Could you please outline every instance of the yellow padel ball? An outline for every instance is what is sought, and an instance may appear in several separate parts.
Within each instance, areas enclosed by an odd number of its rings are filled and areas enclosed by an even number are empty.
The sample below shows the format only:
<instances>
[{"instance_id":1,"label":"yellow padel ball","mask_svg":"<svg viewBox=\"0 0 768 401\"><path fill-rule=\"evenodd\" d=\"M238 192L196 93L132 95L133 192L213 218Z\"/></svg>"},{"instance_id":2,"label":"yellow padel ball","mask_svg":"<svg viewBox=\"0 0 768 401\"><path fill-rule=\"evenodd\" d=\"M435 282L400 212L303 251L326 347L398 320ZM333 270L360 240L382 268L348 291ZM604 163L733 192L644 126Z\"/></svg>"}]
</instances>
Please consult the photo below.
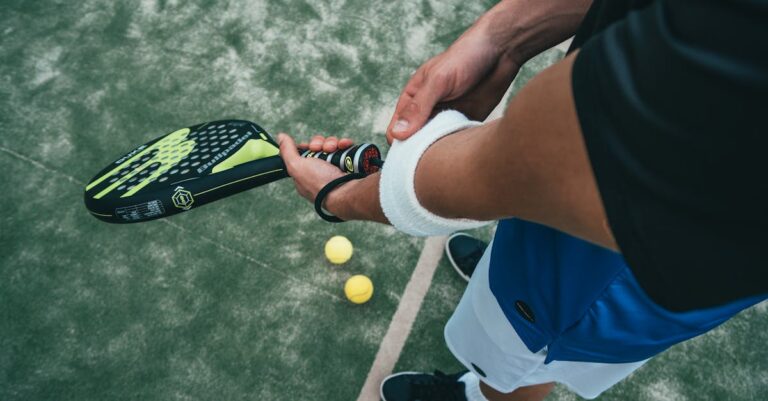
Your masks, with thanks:
<instances>
[{"instance_id":1,"label":"yellow padel ball","mask_svg":"<svg viewBox=\"0 0 768 401\"><path fill-rule=\"evenodd\" d=\"M354 275L347 280L344 287L345 296L353 303L358 304L366 303L372 297L374 289L372 281L367 276L361 275Z\"/></svg>"},{"instance_id":2,"label":"yellow padel ball","mask_svg":"<svg viewBox=\"0 0 768 401\"><path fill-rule=\"evenodd\" d=\"M325 245L325 255L330 262L336 264L342 264L348 261L351 257L353 253L353 247L351 242L344 236L334 236L327 241Z\"/></svg>"}]
</instances>

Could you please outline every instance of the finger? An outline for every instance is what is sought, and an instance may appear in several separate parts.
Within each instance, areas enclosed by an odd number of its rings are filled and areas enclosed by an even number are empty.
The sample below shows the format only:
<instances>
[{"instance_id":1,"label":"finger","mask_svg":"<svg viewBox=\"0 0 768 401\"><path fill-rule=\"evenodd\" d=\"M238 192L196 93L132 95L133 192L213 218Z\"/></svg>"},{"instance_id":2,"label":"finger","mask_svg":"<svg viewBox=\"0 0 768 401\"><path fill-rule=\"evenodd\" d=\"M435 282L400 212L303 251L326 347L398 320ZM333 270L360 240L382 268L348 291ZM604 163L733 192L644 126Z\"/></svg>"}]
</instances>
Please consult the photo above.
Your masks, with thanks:
<instances>
[{"instance_id":1,"label":"finger","mask_svg":"<svg viewBox=\"0 0 768 401\"><path fill-rule=\"evenodd\" d=\"M305 150L309 148L309 144L307 142L303 142L299 144L298 143L298 148L303 149Z\"/></svg>"},{"instance_id":2,"label":"finger","mask_svg":"<svg viewBox=\"0 0 768 401\"><path fill-rule=\"evenodd\" d=\"M309 145L309 149L312 151L317 152L321 151L323 146L324 138L322 135L314 135L310 141Z\"/></svg>"},{"instance_id":3,"label":"finger","mask_svg":"<svg viewBox=\"0 0 768 401\"><path fill-rule=\"evenodd\" d=\"M296 144L292 138L288 135L284 133L279 133L277 137L280 150L280 154L290 174L291 174L292 167L296 162L302 160L297 150Z\"/></svg>"},{"instance_id":4,"label":"finger","mask_svg":"<svg viewBox=\"0 0 768 401\"><path fill-rule=\"evenodd\" d=\"M400 112L405 106L413 101L413 97L407 85L406 88L403 92L398 100L395 110L386 131L387 142L391 145L394 139L393 134L393 130L395 125L399 120L399 116Z\"/></svg>"},{"instance_id":5,"label":"finger","mask_svg":"<svg viewBox=\"0 0 768 401\"><path fill-rule=\"evenodd\" d=\"M352 139L346 138L342 138L338 143L338 149L343 150L348 148L352 146L354 144L353 143Z\"/></svg>"},{"instance_id":6,"label":"finger","mask_svg":"<svg viewBox=\"0 0 768 401\"><path fill-rule=\"evenodd\" d=\"M445 94L445 90L448 86L447 78L442 75L427 77L425 72L421 72L422 78L416 79L413 84L409 84L405 89L398 103L398 107L393 118L394 122L391 127L389 133L393 139L404 140L423 127L436 103L443 98Z\"/></svg>"},{"instance_id":7,"label":"finger","mask_svg":"<svg viewBox=\"0 0 768 401\"><path fill-rule=\"evenodd\" d=\"M331 153L337 150L338 140L339 139L335 136L330 136L325 139L325 140L322 146L322 151L326 153Z\"/></svg>"},{"instance_id":8,"label":"finger","mask_svg":"<svg viewBox=\"0 0 768 401\"><path fill-rule=\"evenodd\" d=\"M404 140L423 127L427 121L434 106L443 95L443 90L446 84L436 80L432 80L435 82L429 82L415 94L412 100L405 105L397 114L397 120L393 126L391 132L394 139Z\"/></svg>"},{"instance_id":9,"label":"finger","mask_svg":"<svg viewBox=\"0 0 768 401\"><path fill-rule=\"evenodd\" d=\"M388 125L386 131L388 134L391 132L394 125L397 121L398 111L402 109L406 104L412 100L412 94L409 94L408 87L411 83L409 82L406 86L403 91L398 98L395 108Z\"/></svg>"},{"instance_id":10,"label":"finger","mask_svg":"<svg viewBox=\"0 0 768 401\"><path fill-rule=\"evenodd\" d=\"M424 80L427 63L416 71L407 83L398 99L395 110L387 127L386 132L387 141L391 145L393 139L392 134L393 127L398 121L399 112L408 104L412 102L414 94L422 87Z\"/></svg>"}]
</instances>

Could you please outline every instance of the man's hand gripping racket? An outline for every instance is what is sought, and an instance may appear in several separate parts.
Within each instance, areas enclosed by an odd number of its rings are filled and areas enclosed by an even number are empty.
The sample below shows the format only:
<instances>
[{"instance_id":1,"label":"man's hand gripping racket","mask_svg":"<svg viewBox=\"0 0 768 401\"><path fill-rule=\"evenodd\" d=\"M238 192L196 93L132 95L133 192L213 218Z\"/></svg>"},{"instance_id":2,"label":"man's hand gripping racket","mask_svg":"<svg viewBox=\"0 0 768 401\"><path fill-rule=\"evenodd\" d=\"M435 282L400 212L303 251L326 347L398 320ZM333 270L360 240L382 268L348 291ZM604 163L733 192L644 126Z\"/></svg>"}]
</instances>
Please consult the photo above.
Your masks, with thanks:
<instances>
[{"instance_id":1,"label":"man's hand gripping racket","mask_svg":"<svg viewBox=\"0 0 768 401\"><path fill-rule=\"evenodd\" d=\"M246 190L288 177L286 166L279 153L279 146L266 131L252 122L239 120L222 120L184 128L160 137L138 147L119 158L101 171L87 184L84 195L86 208L99 219L113 223L129 223L142 222L177 214ZM370 174L379 170L383 163L379 149L373 144L361 144L331 153L298 150L302 157L311 157L327 161L344 172Z\"/></svg>"}]
</instances>

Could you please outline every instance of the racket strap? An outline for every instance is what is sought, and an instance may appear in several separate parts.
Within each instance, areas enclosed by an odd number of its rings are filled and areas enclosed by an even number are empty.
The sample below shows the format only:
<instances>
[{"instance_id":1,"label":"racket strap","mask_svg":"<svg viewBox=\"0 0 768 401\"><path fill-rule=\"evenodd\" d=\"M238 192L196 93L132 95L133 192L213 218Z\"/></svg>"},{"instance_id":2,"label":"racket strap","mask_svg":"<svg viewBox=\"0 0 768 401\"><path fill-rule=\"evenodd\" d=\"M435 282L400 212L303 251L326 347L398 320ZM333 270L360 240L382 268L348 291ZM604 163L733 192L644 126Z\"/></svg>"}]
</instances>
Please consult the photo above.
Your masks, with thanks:
<instances>
[{"instance_id":1,"label":"racket strap","mask_svg":"<svg viewBox=\"0 0 768 401\"><path fill-rule=\"evenodd\" d=\"M366 177L365 173L359 172L345 175L334 180L325 185L318 193L314 202L315 210L320 217L328 222L339 223L345 221L338 217L329 213L328 211L323 208L323 204L329 193L341 185L352 180Z\"/></svg>"}]
</instances>

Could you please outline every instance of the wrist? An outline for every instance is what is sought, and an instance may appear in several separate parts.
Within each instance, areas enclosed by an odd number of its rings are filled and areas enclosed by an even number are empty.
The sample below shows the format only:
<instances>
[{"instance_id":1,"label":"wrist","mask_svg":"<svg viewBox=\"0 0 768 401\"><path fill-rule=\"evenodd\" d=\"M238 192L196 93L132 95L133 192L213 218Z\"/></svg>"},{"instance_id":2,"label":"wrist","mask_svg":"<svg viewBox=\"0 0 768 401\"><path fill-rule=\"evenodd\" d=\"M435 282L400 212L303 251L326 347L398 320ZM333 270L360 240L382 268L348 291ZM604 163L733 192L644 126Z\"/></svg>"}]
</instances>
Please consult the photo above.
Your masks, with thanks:
<instances>
[{"instance_id":1,"label":"wrist","mask_svg":"<svg viewBox=\"0 0 768 401\"><path fill-rule=\"evenodd\" d=\"M329 192L325 199L323 206L324 209L333 215L336 216L345 221L355 219L355 213L351 210L352 203L348 201L355 186L358 185L360 180L352 180L340 186Z\"/></svg>"},{"instance_id":2,"label":"wrist","mask_svg":"<svg viewBox=\"0 0 768 401\"><path fill-rule=\"evenodd\" d=\"M484 42L489 44L498 55L503 55L513 49L514 45L512 38L514 38L517 28L514 26L515 20L513 13L506 1L502 1L479 17L470 29L474 30Z\"/></svg>"},{"instance_id":3,"label":"wrist","mask_svg":"<svg viewBox=\"0 0 768 401\"><path fill-rule=\"evenodd\" d=\"M506 57L520 66L541 52L556 45L574 34L593 0L551 1L534 2L515 0L502 0L484 15L479 18L475 25L499 53L499 57Z\"/></svg>"},{"instance_id":4,"label":"wrist","mask_svg":"<svg viewBox=\"0 0 768 401\"><path fill-rule=\"evenodd\" d=\"M389 223L381 208L379 196L379 189L380 171L361 179L354 180L345 184L328 194L325 205L327 211L346 221L355 220L360 220L373 221L383 223Z\"/></svg>"}]
</instances>

